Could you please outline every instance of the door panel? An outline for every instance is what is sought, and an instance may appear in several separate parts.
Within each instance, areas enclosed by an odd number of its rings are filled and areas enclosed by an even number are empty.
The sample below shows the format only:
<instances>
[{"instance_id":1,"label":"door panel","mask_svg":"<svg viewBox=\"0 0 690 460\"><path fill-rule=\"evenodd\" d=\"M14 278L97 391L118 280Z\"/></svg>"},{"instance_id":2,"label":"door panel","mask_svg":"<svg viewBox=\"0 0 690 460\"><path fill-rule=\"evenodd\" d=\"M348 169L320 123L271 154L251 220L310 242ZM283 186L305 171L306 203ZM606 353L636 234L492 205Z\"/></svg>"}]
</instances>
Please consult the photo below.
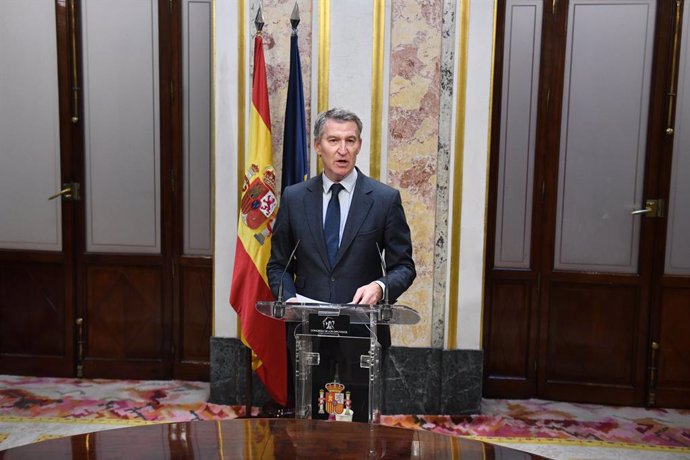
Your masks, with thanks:
<instances>
[{"instance_id":1,"label":"door panel","mask_svg":"<svg viewBox=\"0 0 690 460\"><path fill-rule=\"evenodd\" d=\"M86 214L86 251L91 252L134 253L161 253L161 229L159 76L157 0L127 0L115 2L84 2L82 6L83 46L84 115ZM127 24L127 33L123 33L122 24Z\"/></svg>"},{"instance_id":2,"label":"door panel","mask_svg":"<svg viewBox=\"0 0 690 460\"><path fill-rule=\"evenodd\" d=\"M212 8L211 1L183 0L183 67L186 71L184 81L183 122L183 160L184 220L183 255L208 256L212 255L211 196L211 101L212 71L211 67L212 37L211 33L212 17Z\"/></svg>"},{"instance_id":3,"label":"door panel","mask_svg":"<svg viewBox=\"0 0 690 460\"><path fill-rule=\"evenodd\" d=\"M660 348L665 351L661 354L657 386L662 387L671 387L675 384L681 384L685 387L690 386L690 359L688 359L688 350L690 350L690 340L687 333L688 301L690 297L690 289L670 288L664 290L662 301L662 320L663 328L661 336Z\"/></svg>"},{"instance_id":4,"label":"door panel","mask_svg":"<svg viewBox=\"0 0 690 460\"><path fill-rule=\"evenodd\" d=\"M60 265L43 263L38 264L18 263L11 267L6 265L0 266L0 297L3 307L2 315L3 321L0 321L0 351L9 356L30 355L48 357L63 357L67 348L64 340L65 320L65 294ZM17 308L11 316L6 309ZM43 327L50 324L53 327Z\"/></svg>"},{"instance_id":5,"label":"door panel","mask_svg":"<svg viewBox=\"0 0 690 460\"><path fill-rule=\"evenodd\" d=\"M87 269L87 281L88 291L86 300L88 321L87 350L84 363L85 373L106 377L121 377L126 370L134 367L139 378L163 378L166 374L163 330L164 318L162 296L162 283L160 269L156 267L140 267L122 266L106 267L92 266Z\"/></svg>"},{"instance_id":6,"label":"door panel","mask_svg":"<svg viewBox=\"0 0 690 460\"><path fill-rule=\"evenodd\" d=\"M210 351L210 340L204 340L212 335L212 283L211 268L204 265L198 266L185 266L181 274L182 281L181 285L182 293L180 317L183 325L179 342L179 362L188 367L201 367L204 372L209 371L202 364L207 362Z\"/></svg>"},{"instance_id":7,"label":"door panel","mask_svg":"<svg viewBox=\"0 0 690 460\"><path fill-rule=\"evenodd\" d=\"M644 169L655 13L654 2L650 0L634 2L597 4L591 1L580 0L571 2L567 26L560 146L554 268L560 270L637 273L640 227L640 217L630 216L630 211L642 206Z\"/></svg>"},{"instance_id":8,"label":"door panel","mask_svg":"<svg viewBox=\"0 0 690 460\"><path fill-rule=\"evenodd\" d=\"M498 176L503 192L497 198L495 250L494 265L498 268L530 268L531 231L537 110L542 12L541 1L512 0L507 3L505 26L506 30L503 48L505 57L502 82L502 109L504 116L501 121L498 172Z\"/></svg>"},{"instance_id":9,"label":"door panel","mask_svg":"<svg viewBox=\"0 0 690 460\"><path fill-rule=\"evenodd\" d=\"M50 2L31 3L18 0L3 3L3 14L0 20L0 60L3 64L0 75L0 184L0 248L46 251L62 251L61 199L47 200L50 196L61 189L60 152L60 121L58 83L56 14L54 5ZM16 17L31 17L31 21L16 21L11 18Z\"/></svg>"},{"instance_id":10,"label":"door panel","mask_svg":"<svg viewBox=\"0 0 690 460\"><path fill-rule=\"evenodd\" d=\"M603 385L621 386L628 389L634 386L632 378L635 374L635 362L633 354L637 344L636 334L637 328L635 315L630 313L630 306L637 303L635 288L622 286L592 285L580 283L554 282L550 288L550 297L552 305L549 312L548 339L546 352L548 365L545 378L547 382L578 383L585 375L588 382Z\"/></svg>"},{"instance_id":11,"label":"door panel","mask_svg":"<svg viewBox=\"0 0 690 460\"><path fill-rule=\"evenodd\" d=\"M491 294L492 304L491 319L491 333L486 344L486 348L492 350L487 356L487 367L490 373L486 376L488 391L493 391L497 383L512 394L527 398L533 390L526 383L531 380L534 367L530 358L532 345L529 334L523 333L530 330L532 304L533 304L531 284L528 280L502 279L494 281Z\"/></svg>"},{"instance_id":12,"label":"door panel","mask_svg":"<svg viewBox=\"0 0 690 460\"><path fill-rule=\"evenodd\" d=\"M653 395L650 402L660 407L686 407L690 396L690 335L687 330L688 318L690 314L690 287L683 288L664 288L660 308L660 325L657 355L659 361L655 363L658 368Z\"/></svg>"}]
</instances>

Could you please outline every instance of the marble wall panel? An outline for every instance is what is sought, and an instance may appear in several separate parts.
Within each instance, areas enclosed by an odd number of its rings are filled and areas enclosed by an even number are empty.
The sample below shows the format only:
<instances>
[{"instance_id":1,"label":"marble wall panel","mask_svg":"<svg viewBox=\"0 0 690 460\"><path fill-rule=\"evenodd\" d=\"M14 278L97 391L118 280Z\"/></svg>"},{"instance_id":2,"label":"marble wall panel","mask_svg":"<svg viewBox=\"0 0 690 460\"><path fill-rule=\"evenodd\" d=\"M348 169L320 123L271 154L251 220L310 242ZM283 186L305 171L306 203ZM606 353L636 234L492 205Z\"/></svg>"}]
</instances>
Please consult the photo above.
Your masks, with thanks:
<instances>
[{"instance_id":1,"label":"marble wall panel","mask_svg":"<svg viewBox=\"0 0 690 460\"><path fill-rule=\"evenodd\" d=\"M437 172L437 158L439 142L442 25L443 21L443 3L438 1L394 0L392 4L391 17L390 80L388 124L388 164L382 167L387 167L389 183L400 190L412 233L415 260L417 267L417 279L408 292L400 299L400 303L415 307L423 318L417 326L393 327L393 343L402 346L429 346L431 342L431 328L434 266L434 248Z\"/></svg>"}]
</instances>

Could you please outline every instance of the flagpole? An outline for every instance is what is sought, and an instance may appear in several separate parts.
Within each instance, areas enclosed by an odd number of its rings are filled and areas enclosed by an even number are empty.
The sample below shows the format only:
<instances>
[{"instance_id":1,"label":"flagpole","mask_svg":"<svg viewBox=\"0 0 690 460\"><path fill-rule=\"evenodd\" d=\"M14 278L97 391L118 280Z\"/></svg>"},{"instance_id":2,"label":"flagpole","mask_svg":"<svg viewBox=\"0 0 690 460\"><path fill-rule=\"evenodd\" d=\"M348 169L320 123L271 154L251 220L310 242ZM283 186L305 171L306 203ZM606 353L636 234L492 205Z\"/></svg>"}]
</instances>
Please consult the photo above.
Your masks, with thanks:
<instances>
[{"instance_id":1,"label":"flagpole","mask_svg":"<svg viewBox=\"0 0 690 460\"><path fill-rule=\"evenodd\" d=\"M243 418L252 418L253 394L253 350L247 345L245 353L245 413ZM264 24L263 18L261 12L261 7L259 7L257 14L255 18L256 35L260 36L261 35Z\"/></svg>"},{"instance_id":2,"label":"flagpole","mask_svg":"<svg viewBox=\"0 0 690 460\"><path fill-rule=\"evenodd\" d=\"M254 379L252 361L253 363L252 349L247 346L244 357L245 364L244 369L245 382L244 391L244 418L252 418L252 407L253 403L252 396L254 392ZM256 14L256 18L254 18L254 24L256 27L256 35L260 35L264 27L264 19L261 13L261 6L259 6L259 10ZM256 49L254 51L256 54Z\"/></svg>"},{"instance_id":3,"label":"flagpole","mask_svg":"<svg viewBox=\"0 0 690 460\"><path fill-rule=\"evenodd\" d=\"M301 66L299 51L297 28L300 22L299 8L296 2L290 18L291 29L290 48L290 69L284 121L283 163L281 187L281 193L286 187L306 180L309 175L308 152L308 143L306 129L306 118Z\"/></svg>"}]
</instances>

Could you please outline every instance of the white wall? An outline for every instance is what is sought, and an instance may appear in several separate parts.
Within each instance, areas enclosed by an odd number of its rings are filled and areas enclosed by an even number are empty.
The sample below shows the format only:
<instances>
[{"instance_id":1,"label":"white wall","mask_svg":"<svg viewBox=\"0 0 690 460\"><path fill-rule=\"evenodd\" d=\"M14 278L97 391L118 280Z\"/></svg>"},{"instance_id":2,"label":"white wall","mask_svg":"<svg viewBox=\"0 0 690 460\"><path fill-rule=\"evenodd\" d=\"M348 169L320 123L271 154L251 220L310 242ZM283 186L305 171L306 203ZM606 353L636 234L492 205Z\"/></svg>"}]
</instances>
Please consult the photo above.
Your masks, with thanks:
<instances>
[{"instance_id":1,"label":"white wall","mask_svg":"<svg viewBox=\"0 0 690 460\"><path fill-rule=\"evenodd\" d=\"M237 79L238 57L238 9L236 0L215 0L215 54L214 58L215 150L215 199L214 296L214 336L223 337L237 337L237 317L229 303L230 285L232 273L238 222L237 201L237 170L238 88Z\"/></svg>"},{"instance_id":2,"label":"white wall","mask_svg":"<svg viewBox=\"0 0 690 460\"><path fill-rule=\"evenodd\" d=\"M481 349L484 262L486 215L485 217L489 150L490 104L494 8L494 3L486 0L472 0L470 4L467 67L466 99L463 160L462 203L457 316L457 349Z\"/></svg>"}]
</instances>

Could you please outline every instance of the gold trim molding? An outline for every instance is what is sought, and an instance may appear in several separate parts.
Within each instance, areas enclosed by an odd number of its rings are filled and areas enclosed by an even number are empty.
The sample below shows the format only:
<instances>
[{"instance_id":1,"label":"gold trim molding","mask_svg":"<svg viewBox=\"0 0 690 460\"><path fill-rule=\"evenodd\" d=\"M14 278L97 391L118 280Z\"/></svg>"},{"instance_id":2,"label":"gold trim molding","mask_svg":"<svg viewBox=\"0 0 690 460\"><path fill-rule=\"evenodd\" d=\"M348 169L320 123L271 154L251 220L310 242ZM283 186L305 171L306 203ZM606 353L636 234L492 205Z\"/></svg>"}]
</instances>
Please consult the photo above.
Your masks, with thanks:
<instances>
[{"instance_id":1,"label":"gold trim molding","mask_svg":"<svg viewBox=\"0 0 690 460\"><path fill-rule=\"evenodd\" d=\"M492 36L490 83L489 88L489 107L487 136L488 136L486 161L485 192L484 227L483 249L482 268L486 267L487 226L489 206L489 180L490 174L491 152L492 123L493 117L493 101L495 78L495 64L497 21L498 0L494 0ZM481 308L480 313L480 329L479 342L480 348L483 348L483 330L485 305L484 298L485 300L486 278L485 280L486 270L482 269L482 276Z\"/></svg>"},{"instance_id":2,"label":"gold trim molding","mask_svg":"<svg viewBox=\"0 0 690 460\"><path fill-rule=\"evenodd\" d=\"M456 116L453 179L452 207L453 211L451 228L457 229L461 228L463 174L464 150L464 132L465 128L467 72L470 0L460 0L458 52L457 78ZM459 278L460 242L460 231L451 232L450 254L449 293L448 322L448 349L457 349L458 298Z\"/></svg>"},{"instance_id":3,"label":"gold trim molding","mask_svg":"<svg viewBox=\"0 0 690 460\"><path fill-rule=\"evenodd\" d=\"M318 75L318 84L317 109L319 113L327 109L329 102L329 80L330 36L330 0L319 0L319 24Z\"/></svg>"},{"instance_id":4,"label":"gold trim molding","mask_svg":"<svg viewBox=\"0 0 690 460\"><path fill-rule=\"evenodd\" d=\"M383 88L384 49L385 29L385 0L374 0L373 5L372 72L371 115L370 160L370 176L377 180L381 180L381 162L382 122Z\"/></svg>"},{"instance_id":5,"label":"gold trim molding","mask_svg":"<svg viewBox=\"0 0 690 460\"><path fill-rule=\"evenodd\" d=\"M238 28L238 36L237 89L237 96L238 100L237 113L238 124L237 135L237 196L236 196L238 215L241 207L241 190L244 179L245 167L246 117L246 62L245 58L246 50L246 4L245 0L237 0ZM242 330L240 318L238 314L237 321L237 333L238 338L242 338Z\"/></svg>"},{"instance_id":6,"label":"gold trim molding","mask_svg":"<svg viewBox=\"0 0 690 460\"><path fill-rule=\"evenodd\" d=\"M237 83L238 113L237 160L237 181L238 186L237 195L237 206L239 211L241 199L241 185L244 179L245 165L246 121L246 63L245 59L246 49L246 7L245 0L238 0L237 4L238 10L238 48Z\"/></svg>"},{"instance_id":7,"label":"gold trim molding","mask_svg":"<svg viewBox=\"0 0 690 460\"><path fill-rule=\"evenodd\" d=\"M329 101L329 81L330 47L330 0L318 0L318 14L319 18L318 35L318 74L317 79L318 83L317 94L317 113L320 113L328 109ZM317 155L316 162L317 174L321 174L322 168L321 159Z\"/></svg>"}]
</instances>

